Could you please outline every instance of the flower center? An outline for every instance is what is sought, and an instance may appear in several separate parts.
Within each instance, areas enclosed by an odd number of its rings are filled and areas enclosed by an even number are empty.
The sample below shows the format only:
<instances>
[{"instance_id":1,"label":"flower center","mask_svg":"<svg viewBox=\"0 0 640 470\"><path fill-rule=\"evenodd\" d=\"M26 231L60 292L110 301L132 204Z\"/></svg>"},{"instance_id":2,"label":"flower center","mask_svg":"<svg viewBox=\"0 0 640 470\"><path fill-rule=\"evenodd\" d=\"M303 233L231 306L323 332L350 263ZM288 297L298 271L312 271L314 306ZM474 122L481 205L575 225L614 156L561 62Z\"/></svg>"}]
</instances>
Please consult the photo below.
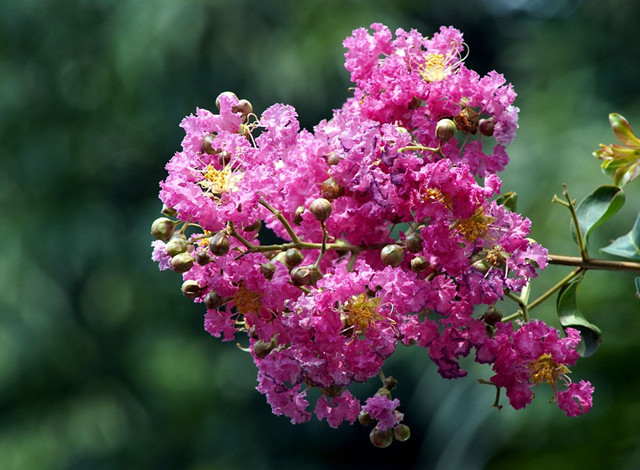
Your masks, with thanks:
<instances>
[{"instance_id":1,"label":"flower center","mask_svg":"<svg viewBox=\"0 0 640 470\"><path fill-rule=\"evenodd\" d=\"M560 377L570 372L570 371L565 365L554 362L552 356L546 352L540 356L537 360L533 361L527 366L530 371L530 380L534 383L541 383L543 382L555 385L555 384Z\"/></svg>"},{"instance_id":2,"label":"flower center","mask_svg":"<svg viewBox=\"0 0 640 470\"><path fill-rule=\"evenodd\" d=\"M251 312L257 314L261 308L261 304L260 295L256 293L245 288L243 284L241 284L238 289L234 296L234 301L236 308L238 312L244 315Z\"/></svg>"},{"instance_id":3,"label":"flower center","mask_svg":"<svg viewBox=\"0 0 640 470\"><path fill-rule=\"evenodd\" d=\"M344 310L346 311L348 320L351 325L354 325L357 331L364 331L376 321L382 318L377 312L377 308L381 302L381 298L370 298L364 293L357 296L353 296L345 305Z\"/></svg>"},{"instance_id":4,"label":"flower center","mask_svg":"<svg viewBox=\"0 0 640 470\"><path fill-rule=\"evenodd\" d=\"M443 193L440 189L436 188L427 188L424 193L422 197L423 201L428 202L439 202L449 208L451 200L448 195Z\"/></svg>"},{"instance_id":5,"label":"flower center","mask_svg":"<svg viewBox=\"0 0 640 470\"><path fill-rule=\"evenodd\" d=\"M484 211L481 206L472 217L465 219L458 219L454 224L455 228L470 242L474 241L478 238L483 236L487 233L488 227L496 218L484 216Z\"/></svg>"},{"instance_id":6,"label":"flower center","mask_svg":"<svg viewBox=\"0 0 640 470\"><path fill-rule=\"evenodd\" d=\"M232 173L231 168L227 165L222 170L218 170L210 164L203 170L203 175L204 179L198 183L205 189L216 196L218 196L226 192L237 190L236 182L242 177L242 174Z\"/></svg>"}]
</instances>

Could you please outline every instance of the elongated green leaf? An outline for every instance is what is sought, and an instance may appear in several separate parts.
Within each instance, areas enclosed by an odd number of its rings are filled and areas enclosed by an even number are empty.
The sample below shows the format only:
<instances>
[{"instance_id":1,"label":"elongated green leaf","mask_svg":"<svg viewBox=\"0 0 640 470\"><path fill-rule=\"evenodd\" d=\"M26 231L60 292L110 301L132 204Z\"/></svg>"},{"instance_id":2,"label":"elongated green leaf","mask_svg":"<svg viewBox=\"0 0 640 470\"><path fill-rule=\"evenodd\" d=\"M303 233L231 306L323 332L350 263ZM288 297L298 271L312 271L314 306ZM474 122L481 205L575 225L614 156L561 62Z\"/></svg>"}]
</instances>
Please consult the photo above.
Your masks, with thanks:
<instances>
[{"instance_id":1,"label":"elongated green leaf","mask_svg":"<svg viewBox=\"0 0 640 470\"><path fill-rule=\"evenodd\" d=\"M580 229L585 245L587 245L589 236L593 230L615 214L623 206L625 199L625 195L620 187L612 185L605 185L597 188L583 199L576 207L576 212ZM577 241L577 235L573 224L571 228L574 241Z\"/></svg>"},{"instance_id":2,"label":"elongated green leaf","mask_svg":"<svg viewBox=\"0 0 640 470\"><path fill-rule=\"evenodd\" d=\"M635 279L636 295L637 298L640 299L640 277L636 277Z\"/></svg>"},{"instance_id":3,"label":"elongated green leaf","mask_svg":"<svg viewBox=\"0 0 640 470\"><path fill-rule=\"evenodd\" d=\"M557 303L557 310L560 323L564 329L570 327L579 330L581 334L581 342L577 349L579 354L583 357L589 357L596 351L600 344L601 340L601 331L598 327L587 321L577 305L577 291L582 279L581 275L563 287L558 294Z\"/></svg>"},{"instance_id":4,"label":"elongated green leaf","mask_svg":"<svg viewBox=\"0 0 640 470\"><path fill-rule=\"evenodd\" d=\"M609 245L599 250L602 252L621 257L634 261L640 261L640 214L639 214L631 231L615 240Z\"/></svg>"}]
</instances>

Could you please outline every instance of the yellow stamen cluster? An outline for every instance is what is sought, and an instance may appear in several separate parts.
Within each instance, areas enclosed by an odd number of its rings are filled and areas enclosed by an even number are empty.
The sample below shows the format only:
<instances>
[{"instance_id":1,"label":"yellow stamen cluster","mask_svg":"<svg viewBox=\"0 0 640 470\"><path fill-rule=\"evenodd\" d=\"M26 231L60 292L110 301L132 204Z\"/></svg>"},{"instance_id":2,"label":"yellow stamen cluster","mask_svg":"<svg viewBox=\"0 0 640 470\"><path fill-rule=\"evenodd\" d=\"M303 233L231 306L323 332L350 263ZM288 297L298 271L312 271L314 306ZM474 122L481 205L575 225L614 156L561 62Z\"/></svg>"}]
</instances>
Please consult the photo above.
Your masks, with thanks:
<instances>
[{"instance_id":1,"label":"yellow stamen cluster","mask_svg":"<svg viewBox=\"0 0 640 470\"><path fill-rule=\"evenodd\" d=\"M449 195L443 193L440 189L436 188L427 188L423 194L422 198L424 202L438 202L448 207L450 206L450 199Z\"/></svg>"},{"instance_id":2,"label":"yellow stamen cluster","mask_svg":"<svg viewBox=\"0 0 640 470\"><path fill-rule=\"evenodd\" d=\"M345 304L344 309L347 315L347 319L350 325L353 325L357 331L363 332L376 321L382 319L381 315L376 311L381 301L381 298L370 298L364 293L357 296L354 296Z\"/></svg>"},{"instance_id":3,"label":"yellow stamen cluster","mask_svg":"<svg viewBox=\"0 0 640 470\"><path fill-rule=\"evenodd\" d=\"M479 208L471 218L457 220L454 225L457 230L461 234L470 242L472 242L479 238L484 236L487 233L489 225L496 219L492 217L485 216L483 208Z\"/></svg>"},{"instance_id":4,"label":"yellow stamen cluster","mask_svg":"<svg viewBox=\"0 0 640 470\"><path fill-rule=\"evenodd\" d=\"M222 170L218 170L212 165L208 165L203 171L203 175L204 179L198 183L203 187L203 188L215 196L218 196L226 192L235 191L236 189L236 182L241 178L242 174L238 173L232 173L231 168L227 165Z\"/></svg>"},{"instance_id":5,"label":"yellow stamen cluster","mask_svg":"<svg viewBox=\"0 0 640 470\"><path fill-rule=\"evenodd\" d=\"M244 315L251 312L256 314L259 312L262 305L261 298L259 294L249 290L241 283L234 297L234 303L238 312Z\"/></svg>"},{"instance_id":6,"label":"yellow stamen cluster","mask_svg":"<svg viewBox=\"0 0 640 470\"><path fill-rule=\"evenodd\" d=\"M559 378L571 372L565 365L554 362L552 357L549 353L544 353L536 360L531 362L528 366L530 373L530 379L532 383L547 383L555 385Z\"/></svg>"},{"instance_id":7,"label":"yellow stamen cluster","mask_svg":"<svg viewBox=\"0 0 640 470\"><path fill-rule=\"evenodd\" d=\"M426 55L425 61L420 68L420 74L425 81L430 82L435 82L444 80L448 76L451 71L451 68L447 66L445 56L441 54L430 53Z\"/></svg>"}]
</instances>

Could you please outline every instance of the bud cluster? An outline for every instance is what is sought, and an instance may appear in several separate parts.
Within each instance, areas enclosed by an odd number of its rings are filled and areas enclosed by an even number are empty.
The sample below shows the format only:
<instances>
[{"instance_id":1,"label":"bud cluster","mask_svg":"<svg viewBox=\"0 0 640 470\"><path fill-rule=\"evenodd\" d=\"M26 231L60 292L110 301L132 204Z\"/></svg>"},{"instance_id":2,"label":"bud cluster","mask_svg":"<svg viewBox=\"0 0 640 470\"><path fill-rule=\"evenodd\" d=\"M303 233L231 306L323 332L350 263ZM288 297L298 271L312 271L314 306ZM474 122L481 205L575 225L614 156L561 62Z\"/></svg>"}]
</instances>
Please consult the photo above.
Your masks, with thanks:
<instances>
[{"instance_id":1,"label":"bud cluster","mask_svg":"<svg viewBox=\"0 0 640 470\"><path fill-rule=\"evenodd\" d=\"M391 391L396 382L391 380L364 403L350 393L349 385L378 376L385 361L400 343L425 348L445 379L465 376L458 360L469 355L493 368L492 384L505 389L513 407L525 407L529 391L539 384L529 371L542 378L550 363L565 367L575 362L576 336L555 339L557 355L546 360L551 331L537 325L527 335L529 356L513 338L519 330L510 323L475 314L477 304L497 312L496 304L507 292L518 293L546 264L546 249L527 238L530 221L494 201L502 183L497 175L509 161L503 147L514 138L518 109L512 105L516 95L501 75L493 71L483 77L466 68L460 56L464 48L460 31L444 27L429 40L415 31L396 31L396 40L385 26L374 24L374 35L361 28L346 40L346 66L355 84L354 94L329 120L320 122L312 132L301 130L293 107L276 103L256 118L250 103L227 91L216 98L217 114L201 108L181 122L186 133L181 150L170 159L160 193L165 216L152 223L153 257L162 269L171 269L183 275L182 294L206 306L205 329L226 342L244 334L258 371L258 386L276 414L286 414L294 424L307 421L313 413L336 428L342 421L375 424L370 440L379 447L410 437ZM561 391L552 384L562 409L588 411L587 384ZM265 246L257 233L265 227L282 240ZM306 394L310 386L321 391L312 411ZM507 362L517 355L517 364Z\"/></svg>"}]
</instances>

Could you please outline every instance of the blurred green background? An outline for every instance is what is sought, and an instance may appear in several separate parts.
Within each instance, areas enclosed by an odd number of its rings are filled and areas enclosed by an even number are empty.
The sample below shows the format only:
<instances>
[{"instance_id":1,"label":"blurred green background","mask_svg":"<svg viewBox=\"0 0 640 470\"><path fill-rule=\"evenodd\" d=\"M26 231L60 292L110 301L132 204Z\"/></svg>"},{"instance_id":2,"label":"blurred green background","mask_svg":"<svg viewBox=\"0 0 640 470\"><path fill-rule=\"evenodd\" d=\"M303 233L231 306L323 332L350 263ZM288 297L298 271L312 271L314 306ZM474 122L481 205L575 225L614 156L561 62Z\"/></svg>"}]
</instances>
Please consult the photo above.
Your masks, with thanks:
<instances>
[{"instance_id":1,"label":"blurred green background","mask_svg":"<svg viewBox=\"0 0 640 470\"><path fill-rule=\"evenodd\" d=\"M570 419L549 403L550 392L541 388L533 405L522 411L490 409L494 391L475 382L491 373L470 363L470 377L453 382L440 379L423 351L400 348L384 371L400 379L397 392L413 434L410 440L380 451L368 443L368 430L358 425L331 430L325 422L291 426L286 418L273 416L263 397L255 391L255 371L249 356L230 344L212 338L202 329L204 309L181 296L179 275L158 271L150 259L150 223L159 215L158 182L165 177L164 165L178 148L183 134L177 123L197 107L211 108L219 91L230 90L251 101L258 112L276 101L295 105L303 125L309 129L347 97L348 75L344 70L342 40L356 28L378 22L432 34L442 24L461 28L472 51L466 64L483 74L495 68L515 84L521 114L519 135L510 149L512 162L503 175L505 189L519 192L519 209L533 220L533 236L555 253L577 255L568 235L568 213L550 201L566 181L572 196L580 199L596 186L607 183L591 153L600 144L614 141L606 114L619 111L640 131L640 55L637 38L640 4L631 0L338 1L158 0L0 0L0 197L2 210L0 256L0 468L4 470L157 469L478 469L485 468L640 469L640 314L630 274L589 273L579 298L587 317L603 329L604 341L595 356L577 363L573 378L591 380L596 387L594 409L584 417ZM594 237L596 247L628 231L640 207L640 184L630 185L627 206ZM551 266L534 289L540 293L569 270ZM552 301L534 313L558 327Z\"/></svg>"}]
</instances>

